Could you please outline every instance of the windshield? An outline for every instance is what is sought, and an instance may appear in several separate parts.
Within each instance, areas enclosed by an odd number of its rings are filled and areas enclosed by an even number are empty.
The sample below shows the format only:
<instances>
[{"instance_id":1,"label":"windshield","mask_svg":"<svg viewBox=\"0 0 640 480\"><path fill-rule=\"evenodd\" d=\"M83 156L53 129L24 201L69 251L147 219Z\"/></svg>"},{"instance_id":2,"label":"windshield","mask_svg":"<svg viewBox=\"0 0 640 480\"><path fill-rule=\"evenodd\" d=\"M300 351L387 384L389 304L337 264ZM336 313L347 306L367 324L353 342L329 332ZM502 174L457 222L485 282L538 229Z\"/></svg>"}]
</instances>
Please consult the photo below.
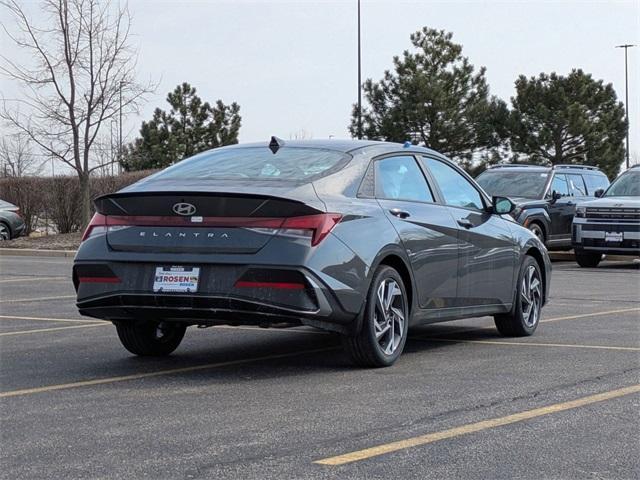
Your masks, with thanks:
<instances>
[{"instance_id":1,"label":"windshield","mask_svg":"<svg viewBox=\"0 0 640 480\"><path fill-rule=\"evenodd\" d=\"M492 196L497 196L520 197L538 199L542 197L549 173L538 171L527 172L525 171L506 171L502 170L488 170L482 173L476 180L487 193Z\"/></svg>"},{"instance_id":2,"label":"windshield","mask_svg":"<svg viewBox=\"0 0 640 480\"><path fill-rule=\"evenodd\" d=\"M614 196L640 196L640 171L634 171L632 172L628 172L622 175L612 183L603 196L609 197Z\"/></svg>"},{"instance_id":3,"label":"windshield","mask_svg":"<svg viewBox=\"0 0 640 480\"><path fill-rule=\"evenodd\" d=\"M250 147L213 150L199 154L184 160L164 170L153 176L153 180L180 179L238 179L261 180L286 180L293 181L312 180L334 172L343 166L351 157L343 153L329 150L306 148L282 148L274 154L266 147Z\"/></svg>"}]
</instances>

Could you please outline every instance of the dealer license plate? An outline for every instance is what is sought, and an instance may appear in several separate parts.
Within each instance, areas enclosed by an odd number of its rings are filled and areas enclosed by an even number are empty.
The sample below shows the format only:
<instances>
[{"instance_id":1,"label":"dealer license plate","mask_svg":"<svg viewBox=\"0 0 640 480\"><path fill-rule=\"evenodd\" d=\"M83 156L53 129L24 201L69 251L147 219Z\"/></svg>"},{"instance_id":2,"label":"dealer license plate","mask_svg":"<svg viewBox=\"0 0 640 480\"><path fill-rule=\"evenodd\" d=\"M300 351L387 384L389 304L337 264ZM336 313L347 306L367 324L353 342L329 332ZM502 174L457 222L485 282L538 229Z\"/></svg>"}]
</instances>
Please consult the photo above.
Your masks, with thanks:
<instances>
[{"instance_id":1,"label":"dealer license plate","mask_svg":"<svg viewBox=\"0 0 640 480\"><path fill-rule=\"evenodd\" d=\"M200 267L187 267L177 266L163 267L156 267L153 289L154 292L196 292L198 286Z\"/></svg>"},{"instance_id":2,"label":"dealer license plate","mask_svg":"<svg viewBox=\"0 0 640 480\"><path fill-rule=\"evenodd\" d=\"M623 233L621 232L605 232L605 241L608 242L622 242L623 240Z\"/></svg>"}]
</instances>

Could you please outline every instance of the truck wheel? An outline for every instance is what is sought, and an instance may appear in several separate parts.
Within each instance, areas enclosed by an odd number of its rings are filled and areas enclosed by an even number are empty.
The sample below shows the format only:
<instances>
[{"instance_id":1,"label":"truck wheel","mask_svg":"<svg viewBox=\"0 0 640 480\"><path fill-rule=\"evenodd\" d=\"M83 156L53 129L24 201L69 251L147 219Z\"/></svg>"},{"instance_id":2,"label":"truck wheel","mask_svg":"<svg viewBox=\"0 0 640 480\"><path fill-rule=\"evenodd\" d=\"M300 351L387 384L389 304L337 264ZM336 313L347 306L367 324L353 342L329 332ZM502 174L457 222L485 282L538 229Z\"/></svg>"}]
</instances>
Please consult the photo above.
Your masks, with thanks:
<instances>
[{"instance_id":1,"label":"truck wheel","mask_svg":"<svg viewBox=\"0 0 640 480\"><path fill-rule=\"evenodd\" d=\"M512 311L507 314L503 314L494 316L495 325L499 332L505 336L528 336L533 334L539 323L543 300L543 290L542 277L539 266L536 260L530 256L526 256L521 267L518 279L518 287L516 299Z\"/></svg>"},{"instance_id":2,"label":"truck wheel","mask_svg":"<svg viewBox=\"0 0 640 480\"><path fill-rule=\"evenodd\" d=\"M381 265L375 273L367 297L362 327L356 335L342 335L343 346L355 364L365 367L384 367L392 365L402 353L406 341L409 316L409 307L405 287L401 277L396 270L386 265Z\"/></svg>"},{"instance_id":3,"label":"truck wheel","mask_svg":"<svg viewBox=\"0 0 640 480\"><path fill-rule=\"evenodd\" d=\"M575 249L575 257L576 261L580 267L587 268L593 268L597 267L600 262L602 258L602 253L588 252L581 250Z\"/></svg>"},{"instance_id":4,"label":"truck wheel","mask_svg":"<svg viewBox=\"0 0 640 480\"><path fill-rule=\"evenodd\" d=\"M118 336L123 346L131 353L142 356L166 356L173 352L180 344L184 336L186 329L186 325L173 322L144 322L136 323L118 322L116 325Z\"/></svg>"},{"instance_id":5,"label":"truck wheel","mask_svg":"<svg viewBox=\"0 0 640 480\"><path fill-rule=\"evenodd\" d=\"M546 241L544 230L543 229L538 223L534 222L529 225L529 230L536 235L537 239L538 238L544 245Z\"/></svg>"}]
</instances>

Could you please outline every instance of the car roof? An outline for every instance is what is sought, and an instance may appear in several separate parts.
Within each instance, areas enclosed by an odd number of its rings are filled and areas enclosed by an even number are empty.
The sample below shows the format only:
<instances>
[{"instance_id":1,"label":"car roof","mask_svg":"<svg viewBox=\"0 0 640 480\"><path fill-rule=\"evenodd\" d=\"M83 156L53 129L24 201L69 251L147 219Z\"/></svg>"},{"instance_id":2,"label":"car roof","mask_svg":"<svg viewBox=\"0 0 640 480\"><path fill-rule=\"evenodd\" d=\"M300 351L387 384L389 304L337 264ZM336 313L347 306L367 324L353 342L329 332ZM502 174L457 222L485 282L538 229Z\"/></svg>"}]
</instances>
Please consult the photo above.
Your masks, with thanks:
<instances>
[{"instance_id":1,"label":"car roof","mask_svg":"<svg viewBox=\"0 0 640 480\"><path fill-rule=\"evenodd\" d=\"M352 153L358 150L365 149L375 149L377 154L401 150L417 153L426 153L441 156L443 155L428 148L404 143L390 142L370 140L344 139L322 139L300 140L284 140L278 139L278 143L283 147L288 148L313 148L331 150L346 153ZM225 149L235 149L265 147L269 146L270 140L263 142L256 142L239 144L223 147Z\"/></svg>"}]
</instances>

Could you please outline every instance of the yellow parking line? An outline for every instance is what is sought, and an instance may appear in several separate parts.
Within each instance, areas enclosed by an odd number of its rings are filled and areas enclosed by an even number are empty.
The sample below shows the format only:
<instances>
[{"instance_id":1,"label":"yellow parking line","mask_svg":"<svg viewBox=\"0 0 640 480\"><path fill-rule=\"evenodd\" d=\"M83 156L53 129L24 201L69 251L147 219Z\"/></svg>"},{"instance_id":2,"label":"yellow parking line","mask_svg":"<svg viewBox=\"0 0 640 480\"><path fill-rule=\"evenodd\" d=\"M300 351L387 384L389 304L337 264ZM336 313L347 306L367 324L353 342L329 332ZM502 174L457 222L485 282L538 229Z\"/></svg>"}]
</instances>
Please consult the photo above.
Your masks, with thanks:
<instances>
[{"instance_id":1,"label":"yellow parking line","mask_svg":"<svg viewBox=\"0 0 640 480\"><path fill-rule=\"evenodd\" d=\"M63 299L76 298L76 295L69 295L65 296L54 296L48 297L28 298L14 299L8 300L4 300L0 301L0 303L23 303L37 301L54 300L59 299Z\"/></svg>"},{"instance_id":2,"label":"yellow parking line","mask_svg":"<svg viewBox=\"0 0 640 480\"><path fill-rule=\"evenodd\" d=\"M429 337L415 337L421 340L434 341L441 342L462 343L488 344L492 345L525 346L574 348L593 349L615 350L632 351L640 351L640 348L634 347L612 346L591 345L569 344L546 343L526 342L495 341L483 340L470 340Z\"/></svg>"},{"instance_id":3,"label":"yellow parking line","mask_svg":"<svg viewBox=\"0 0 640 480\"><path fill-rule=\"evenodd\" d=\"M95 379L62 384L58 384L40 387L0 392L0 398L4 398L34 394L59 390L63 390L96 385L107 384L132 380L149 378L167 375L199 371L204 370L271 360L329 351L337 349L338 347L312 349L282 354L269 355L260 357L199 365L151 372Z\"/></svg>"},{"instance_id":4,"label":"yellow parking line","mask_svg":"<svg viewBox=\"0 0 640 480\"><path fill-rule=\"evenodd\" d=\"M39 281L37 282L52 281L59 281L68 280L70 283L71 279L69 278L60 276L58 277L26 277L22 278L10 279L0 280L0 283L9 283L26 282Z\"/></svg>"},{"instance_id":5,"label":"yellow parking line","mask_svg":"<svg viewBox=\"0 0 640 480\"><path fill-rule=\"evenodd\" d=\"M436 442L442 440L456 437L523 421L588 405L640 392L640 384L584 397L571 401L554 404L514 414L473 423L445 430L385 444L345 454L318 460L313 463L335 466L363 460L393 452Z\"/></svg>"},{"instance_id":6,"label":"yellow parking line","mask_svg":"<svg viewBox=\"0 0 640 480\"><path fill-rule=\"evenodd\" d=\"M110 326L112 323L103 322L98 323L94 323L83 325L76 325L72 326L58 327L38 329L33 329L20 331L16 331L6 332L0 333L0 337L6 336L10 336L35 333L39 333L57 331L62 330L84 328L106 326Z\"/></svg>"},{"instance_id":7,"label":"yellow parking line","mask_svg":"<svg viewBox=\"0 0 640 480\"><path fill-rule=\"evenodd\" d=\"M606 315L612 314L634 312L640 312L640 307L636 307L634 308L630 308L613 310L597 312L583 314L579 314L568 316L545 319L540 321L542 323L552 322L566 320L576 319L590 317Z\"/></svg>"},{"instance_id":8,"label":"yellow parking line","mask_svg":"<svg viewBox=\"0 0 640 480\"><path fill-rule=\"evenodd\" d=\"M39 321L62 322L69 322L96 323L105 323L101 320L97 320L87 319L88 320L80 319L70 319L58 318L40 317L20 316L4 315L0 315L0 320L28 320Z\"/></svg>"}]
</instances>

